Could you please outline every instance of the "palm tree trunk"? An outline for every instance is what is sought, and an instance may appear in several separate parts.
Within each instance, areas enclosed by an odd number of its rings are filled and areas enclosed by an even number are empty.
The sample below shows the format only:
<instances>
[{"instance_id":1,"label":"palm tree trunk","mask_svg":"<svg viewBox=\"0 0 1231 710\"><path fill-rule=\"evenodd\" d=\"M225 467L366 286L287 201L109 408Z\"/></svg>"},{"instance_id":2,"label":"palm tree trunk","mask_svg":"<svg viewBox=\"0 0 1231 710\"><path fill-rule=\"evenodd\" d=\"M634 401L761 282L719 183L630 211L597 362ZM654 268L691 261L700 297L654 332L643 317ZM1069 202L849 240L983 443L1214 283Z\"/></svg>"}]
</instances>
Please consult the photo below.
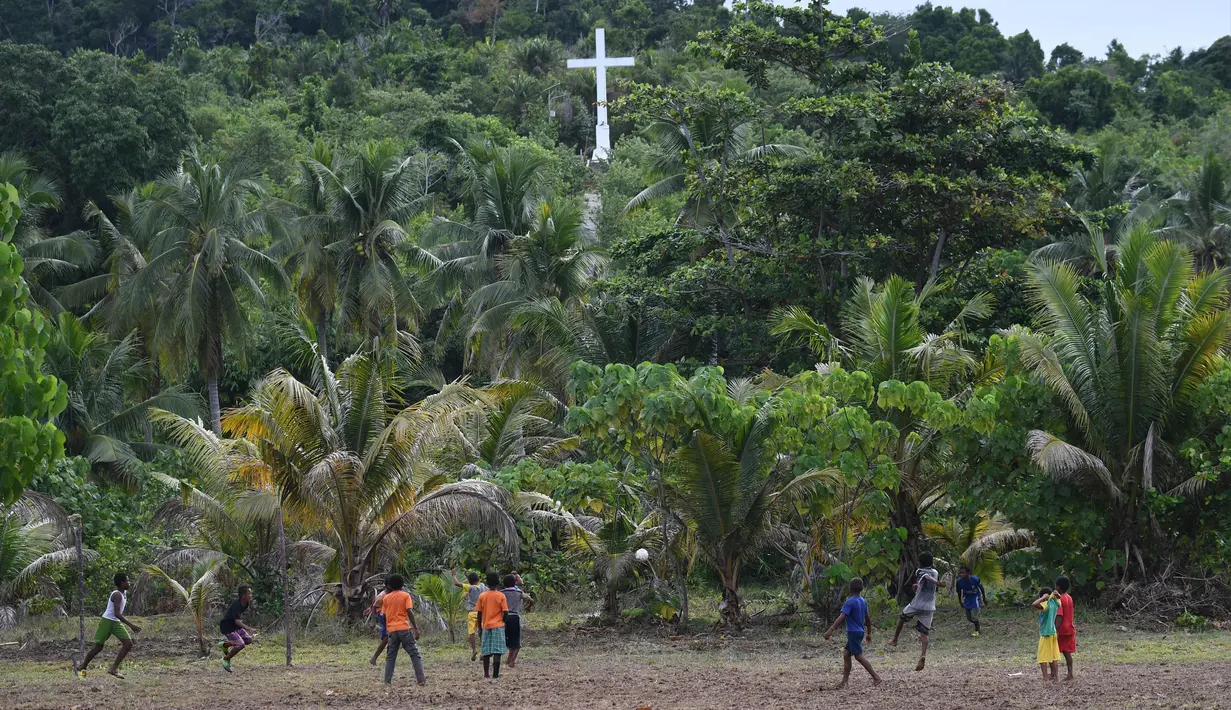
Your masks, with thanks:
<instances>
[{"instance_id":1,"label":"palm tree trunk","mask_svg":"<svg viewBox=\"0 0 1231 710\"><path fill-rule=\"evenodd\" d=\"M196 620L197 633L197 637L200 653L202 658L207 657L209 654L203 636L203 619L199 616Z\"/></svg>"},{"instance_id":2,"label":"palm tree trunk","mask_svg":"<svg viewBox=\"0 0 1231 710\"><path fill-rule=\"evenodd\" d=\"M315 326L317 343L320 357L325 363L328 363L328 354L326 332L327 316L323 314L317 320Z\"/></svg>"},{"instance_id":3,"label":"palm tree trunk","mask_svg":"<svg viewBox=\"0 0 1231 710\"><path fill-rule=\"evenodd\" d=\"M287 566L286 543L283 514L283 507L280 500L277 516L280 568L282 592L283 620L285 632L285 639L286 667L292 666L293 630L294 621L291 606L291 594L289 584Z\"/></svg>"},{"instance_id":4,"label":"palm tree trunk","mask_svg":"<svg viewBox=\"0 0 1231 710\"><path fill-rule=\"evenodd\" d=\"M207 378L208 397L210 409L211 422L211 427L215 434L221 434L220 413L220 404L218 384L218 378L216 374L211 373Z\"/></svg>"}]
</instances>

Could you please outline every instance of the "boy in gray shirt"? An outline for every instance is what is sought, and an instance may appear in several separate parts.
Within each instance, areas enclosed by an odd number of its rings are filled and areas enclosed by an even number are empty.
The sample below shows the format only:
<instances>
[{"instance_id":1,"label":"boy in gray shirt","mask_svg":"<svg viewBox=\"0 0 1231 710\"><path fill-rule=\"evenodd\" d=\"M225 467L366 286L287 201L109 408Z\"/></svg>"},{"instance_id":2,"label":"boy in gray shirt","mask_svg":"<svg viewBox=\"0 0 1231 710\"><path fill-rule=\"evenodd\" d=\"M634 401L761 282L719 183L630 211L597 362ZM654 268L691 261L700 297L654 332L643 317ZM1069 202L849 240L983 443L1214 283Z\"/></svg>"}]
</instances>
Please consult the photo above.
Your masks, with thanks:
<instances>
[{"instance_id":1,"label":"boy in gray shirt","mask_svg":"<svg viewBox=\"0 0 1231 710\"><path fill-rule=\"evenodd\" d=\"M901 612L894 636L889 645L896 646L904 626L910 619L915 621L921 644L921 655L915 670L920 671L924 670L929 640L929 635L933 625L934 614L936 607L935 599L939 581L939 572L932 567L934 561L931 553L924 552L920 556L921 568L916 571L914 587L916 591L914 598Z\"/></svg>"}]
</instances>

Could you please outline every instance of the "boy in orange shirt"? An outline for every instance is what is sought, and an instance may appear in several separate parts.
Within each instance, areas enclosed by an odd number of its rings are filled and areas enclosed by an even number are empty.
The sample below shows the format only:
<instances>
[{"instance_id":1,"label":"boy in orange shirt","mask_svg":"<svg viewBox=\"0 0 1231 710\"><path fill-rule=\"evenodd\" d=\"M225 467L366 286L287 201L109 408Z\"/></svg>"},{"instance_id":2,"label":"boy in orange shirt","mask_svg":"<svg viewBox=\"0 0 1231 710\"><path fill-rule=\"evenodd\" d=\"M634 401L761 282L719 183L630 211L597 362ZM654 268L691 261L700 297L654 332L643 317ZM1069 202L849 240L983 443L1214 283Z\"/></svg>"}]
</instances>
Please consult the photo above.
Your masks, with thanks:
<instances>
[{"instance_id":1,"label":"boy in orange shirt","mask_svg":"<svg viewBox=\"0 0 1231 710\"><path fill-rule=\"evenodd\" d=\"M386 578L385 585L386 591L381 602L381 612L384 616L388 640L384 680L385 684L391 684L399 648L404 649L410 657L414 668L417 683L421 686L426 684L421 656L416 641L421 634L413 613L413 599L403 590L404 580L400 575L394 574Z\"/></svg>"},{"instance_id":2,"label":"boy in orange shirt","mask_svg":"<svg viewBox=\"0 0 1231 710\"><path fill-rule=\"evenodd\" d=\"M507 597L499 590L500 582L499 574L489 572L486 582L487 590L480 595L476 605L478 620L482 630L481 651L485 677L499 678L501 658L506 651L504 614L508 611Z\"/></svg>"}]
</instances>

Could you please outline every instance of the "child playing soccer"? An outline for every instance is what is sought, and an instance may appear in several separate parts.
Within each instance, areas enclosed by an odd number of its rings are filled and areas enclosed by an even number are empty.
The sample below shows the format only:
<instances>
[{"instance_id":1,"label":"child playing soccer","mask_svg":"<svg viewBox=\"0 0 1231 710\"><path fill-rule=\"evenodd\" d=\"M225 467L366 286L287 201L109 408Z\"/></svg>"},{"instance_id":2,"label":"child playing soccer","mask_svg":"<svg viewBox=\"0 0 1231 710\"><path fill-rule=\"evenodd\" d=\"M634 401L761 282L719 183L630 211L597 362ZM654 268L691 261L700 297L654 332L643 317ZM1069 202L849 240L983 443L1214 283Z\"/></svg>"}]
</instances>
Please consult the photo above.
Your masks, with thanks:
<instances>
[{"instance_id":1,"label":"child playing soccer","mask_svg":"<svg viewBox=\"0 0 1231 710\"><path fill-rule=\"evenodd\" d=\"M889 645L896 646L901 632L907 621L915 620L921 646L921 655L915 669L921 672L925 666L930 633L932 629L935 610L935 596L939 581L939 573L932 567L933 557L931 553L924 552L920 556L921 567L916 571L914 588L916 593L912 600L903 610L898 621L894 636Z\"/></svg>"},{"instance_id":2,"label":"child playing soccer","mask_svg":"<svg viewBox=\"0 0 1231 710\"><path fill-rule=\"evenodd\" d=\"M220 621L219 626L220 631L226 639L217 645L226 652L222 662L223 669L228 673L232 672L231 660L248 645L252 643L257 630L245 624L242 620L243 615L251 604L253 596L250 587L242 584L237 591L237 597L228 608L225 614Z\"/></svg>"},{"instance_id":3,"label":"child playing soccer","mask_svg":"<svg viewBox=\"0 0 1231 710\"><path fill-rule=\"evenodd\" d=\"M458 583L455 573L451 572L454 585L463 589L465 606L467 613L467 621L469 642L472 652L472 662L478 658L478 648L476 642L476 636L479 632L478 617L476 610L476 605L480 595L488 589L479 582L480 578L477 572L470 572L467 576L467 583Z\"/></svg>"},{"instance_id":4,"label":"child playing soccer","mask_svg":"<svg viewBox=\"0 0 1231 710\"><path fill-rule=\"evenodd\" d=\"M1058 681L1058 662L1061 657L1058 644L1056 619L1060 610L1060 601L1052 589L1046 587L1040 590L1040 597L1033 602L1032 606L1040 610L1039 619L1039 640L1037 654L1037 661L1040 666L1044 683Z\"/></svg>"},{"instance_id":5,"label":"child playing soccer","mask_svg":"<svg viewBox=\"0 0 1231 710\"><path fill-rule=\"evenodd\" d=\"M123 612L126 606L126 592L130 585L128 574L119 571L113 578L115 589L109 596L107 606L102 616L94 638L95 644L79 665L74 668L74 674L78 677L84 677L89 663L104 647L105 642L113 635L120 641L121 647L108 673L119 679L125 678L119 671L120 664L133 647L133 642L125 626L129 627L133 633L139 633L141 629L126 619Z\"/></svg>"},{"instance_id":6,"label":"child playing soccer","mask_svg":"<svg viewBox=\"0 0 1231 710\"><path fill-rule=\"evenodd\" d=\"M867 602L862 598L863 582L860 578L853 578L849 584L849 595L838 617L823 636L827 641L835 629L845 621L847 639L843 654L844 665L842 682L834 689L842 689L847 686L852 668L852 657L870 674L874 686L878 686L882 682L863 653L863 643L865 639L871 643L871 624Z\"/></svg>"},{"instance_id":7,"label":"child playing soccer","mask_svg":"<svg viewBox=\"0 0 1231 710\"><path fill-rule=\"evenodd\" d=\"M506 597L508 610L505 616L505 636L508 653L508 668L516 668L516 661L521 645L521 613L531 602L530 598L521 591L517 574L508 574L503 578L504 588L501 593Z\"/></svg>"},{"instance_id":8,"label":"child playing soccer","mask_svg":"<svg viewBox=\"0 0 1231 710\"><path fill-rule=\"evenodd\" d=\"M404 649L411 659L418 685L422 686L427 684L420 652L416 643L420 633L413 611L413 601L410 595L403 590L405 580L399 575L393 574L386 578L385 585L386 591L381 601L381 612L384 616L388 636L384 683L391 684L399 649Z\"/></svg>"},{"instance_id":9,"label":"child playing soccer","mask_svg":"<svg viewBox=\"0 0 1231 710\"><path fill-rule=\"evenodd\" d=\"M497 591L501 581L497 573L489 573L486 582L488 590L481 593L475 605L479 624L482 630L481 647L481 654L484 671L484 677L499 678L501 657L507 650L505 639L505 624L504 615L509 609L506 597L501 591Z\"/></svg>"},{"instance_id":10,"label":"child playing soccer","mask_svg":"<svg viewBox=\"0 0 1231 710\"><path fill-rule=\"evenodd\" d=\"M1060 606L1057 625L1057 640L1059 651L1063 656L1066 664L1067 674L1064 680L1069 681L1073 680L1073 655L1076 650L1076 634L1074 620L1074 602L1068 592L1070 588L1070 580L1065 576L1059 576L1056 581L1056 589Z\"/></svg>"},{"instance_id":11,"label":"child playing soccer","mask_svg":"<svg viewBox=\"0 0 1231 710\"><path fill-rule=\"evenodd\" d=\"M376 614L376 619L380 638L378 646L370 660L370 665L375 666L380 655L386 650L388 636L385 616L380 610L383 599L386 591L382 590L375 596L372 606L368 609L367 614Z\"/></svg>"},{"instance_id":12,"label":"child playing soccer","mask_svg":"<svg viewBox=\"0 0 1231 710\"><path fill-rule=\"evenodd\" d=\"M986 593L979 577L973 575L970 566L964 565L960 569L959 578L956 585L967 619L974 625L974 630L970 636L979 638L980 632L980 608L986 604Z\"/></svg>"}]
</instances>

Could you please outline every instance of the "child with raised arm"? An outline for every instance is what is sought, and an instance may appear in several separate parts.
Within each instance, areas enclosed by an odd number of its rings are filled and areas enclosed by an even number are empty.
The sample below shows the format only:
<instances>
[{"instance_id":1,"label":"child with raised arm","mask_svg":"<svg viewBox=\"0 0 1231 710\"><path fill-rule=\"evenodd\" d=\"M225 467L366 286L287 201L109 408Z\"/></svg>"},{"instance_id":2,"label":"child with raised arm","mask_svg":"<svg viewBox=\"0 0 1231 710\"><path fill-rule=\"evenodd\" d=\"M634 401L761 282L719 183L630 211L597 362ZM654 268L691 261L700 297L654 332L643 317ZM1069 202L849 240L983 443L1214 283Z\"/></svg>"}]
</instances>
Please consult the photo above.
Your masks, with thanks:
<instances>
[{"instance_id":1,"label":"child with raised arm","mask_svg":"<svg viewBox=\"0 0 1231 710\"><path fill-rule=\"evenodd\" d=\"M939 582L939 572L933 568L933 554L925 552L920 555L921 568L917 569L914 576L915 597L902 611L890 646L896 646L901 632L905 624L912 619L916 622L916 626L921 646L921 654L915 670L920 671L924 670L929 642L929 634L932 629L935 610L935 597Z\"/></svg>"},{"instance_id":2,"label":"child with raised arm","mask_svg":"<svg viewBox=\"0 0 1231 710\"><path fill-rule=\"evenodd\" d=\"M231 660L248 645L252 643L257 630L243 623L242 617L251 604L253 596L250 586L243 585L238 588L237 597L228 608L225 614L220 621L219 630L226 639L218 644L225 652L222 664L224 670L228 673L232 672Z\"/></svg>"},{"instance_id":3,"label":"child with raised arm","mask_svg":"<svg viewBox=\"0 0 1231 710\"><path fill-rule=\"evenodd\" d=\"M379 639L378 646L370 660L370 665L375 666L381 653L385 651L387 644L388 635L385 616L381 611L381 607L386 591L382 589L375 597L373 603L366 613L369 615L375 614L376 622L379 632Z\"/></svg>"},{"instance_id":4,"label":"child with raised arm","mask_svg":"<svg viewBox=\"0 0 1231 710\"><path fill-rule=\"evenodd\" d=\"M1070 580L1065 576L1059 576L1056 581L1056 590L1060 607L1058 614L1057 631L1058 648L1065 660L1067 672L1065 680L1069 681L1073 680L1073 655L1076 650L1076 633L1074 621L1074 603L1072 598L1069 594Z\"/></svg>"},{"instance_id":5,"label":"child with raised arm","mask_svg":"<svg viewBox=\"0 0 1231 710\"><path fill-rule=\"evenodd\" d=\"M488 574L486 582L488 590L483 592L476 603L476 609L479 624L482 630L481 647L481 654L484 671L484 677L499 678L501 658L507 651L505 639L505 613L509 610L506 596L499 590L500 580L499 575L493 572Z\"/></svg>"},{"instance_id":6,"label":"child with raised arm","mask_svg":"<svg viewBox=\"0 0 1231 710\"><path fill-rule=\"evenodd\" d=\"M384 682L391 685L399 649L405 650L411 659L418 685L422 686L427 684L421 656L417 643L420 633L413 611L413 601L410 595L404 591L404 580L400 575L392 574L385 579L385 593L381 601L381 612L384 616L388 637Z\"/></svg>"},{"instance_id":7,"label":"child with raised arm","mask_svg":"<svg viewBox=\"0 0 1231 710\"><path fill-rule=\"evenodd\" d=\"M106 641L113 635L120 641L121 647L108 673L113 676L120 679L124 678L119 669L120 664L133 647L133 642L125 626L129 627L133 633L139 633L141 629L127 620L124 614L126 603L126 593L130 585L127 573L119 572L113 578L115 589L109 596L106 609L103 613L94 637L95 644L79 665L74 668L74 674L78 677L84 677L89 663L104 647Z\"/></svg>"},{"instance_id":8,"label":"child with raised arm","mask_svg":"<svg viewBox=\"0 0 1231 710\"><path fill-rule=\"evenodd\" d=\"M1057 619L1060 609L1060 601L1051 588L1046 587L1040 590L1040 597L1033 602L1032 606L1040 611L1039 618L1039 638L1037 654L1037 661L1041 668L1043 682L1056 682L1058 678L1058 662L1061 656L1058 644L1057 631Z\"/></svg>"},{"instance_id":9,"label":"child with raised arm","mask_svg":"<svg viewBox=\"0 0 1231 710\"><path fill-rule=\"evenodd\" d=\"M479 574L473 571L467 574L467 583L458 582L455 573L451 570L454 585L462 588L467 616L468 639L472 652L471 661L478 659L478 649L476 637L479 631L478 616L475 608L480 595L488 589L480 581Z\"/></svg>"},{"instance_id":10,"label":"child with raised arm","mask_svg":"<svg viewBox=\"0 0 1231 710\"><path fill-rule=\"evenodd\" d=\"M980 637L980 610L986 603L986 593L979 577L973 575L971 569L967 564L960 567L959 578L955 584L967 619L975 626L971 636Z\"/></svg>"},{"instance_id":11,"label":"child with raised arm","mask_svg":"<svg viewBox=\"0 0 1231 710\"><path fill-rule=\"evenodd\" d=\"M523 609L533 602L521 589L517 574L508 574L503 578L504 587L502 591L506 598L508 610L505 616L505 636L508 653L507 666L514 669L521 646L521 633L522 629L521 616Z\"/></svg>"},{"instance_id":12,"label":"child with raised arm","mask_svg":"<svg viewBox=\"0 0 1231 710\"><path fill-rule=\"evenodd\" d=\"M829 640L833 631L845 621L846 639L843 655L844 662L842 682L834 689L841 689L847 686L852 668L852 657L870 674L874 686L878 686L882 681L863 654L863 641L871 642L871 625L868 605L861 595L864 587L863 581L856 577L849 582L849 595L838 617L824 635L825 640Z\"/></svg>"}]
</instances>

